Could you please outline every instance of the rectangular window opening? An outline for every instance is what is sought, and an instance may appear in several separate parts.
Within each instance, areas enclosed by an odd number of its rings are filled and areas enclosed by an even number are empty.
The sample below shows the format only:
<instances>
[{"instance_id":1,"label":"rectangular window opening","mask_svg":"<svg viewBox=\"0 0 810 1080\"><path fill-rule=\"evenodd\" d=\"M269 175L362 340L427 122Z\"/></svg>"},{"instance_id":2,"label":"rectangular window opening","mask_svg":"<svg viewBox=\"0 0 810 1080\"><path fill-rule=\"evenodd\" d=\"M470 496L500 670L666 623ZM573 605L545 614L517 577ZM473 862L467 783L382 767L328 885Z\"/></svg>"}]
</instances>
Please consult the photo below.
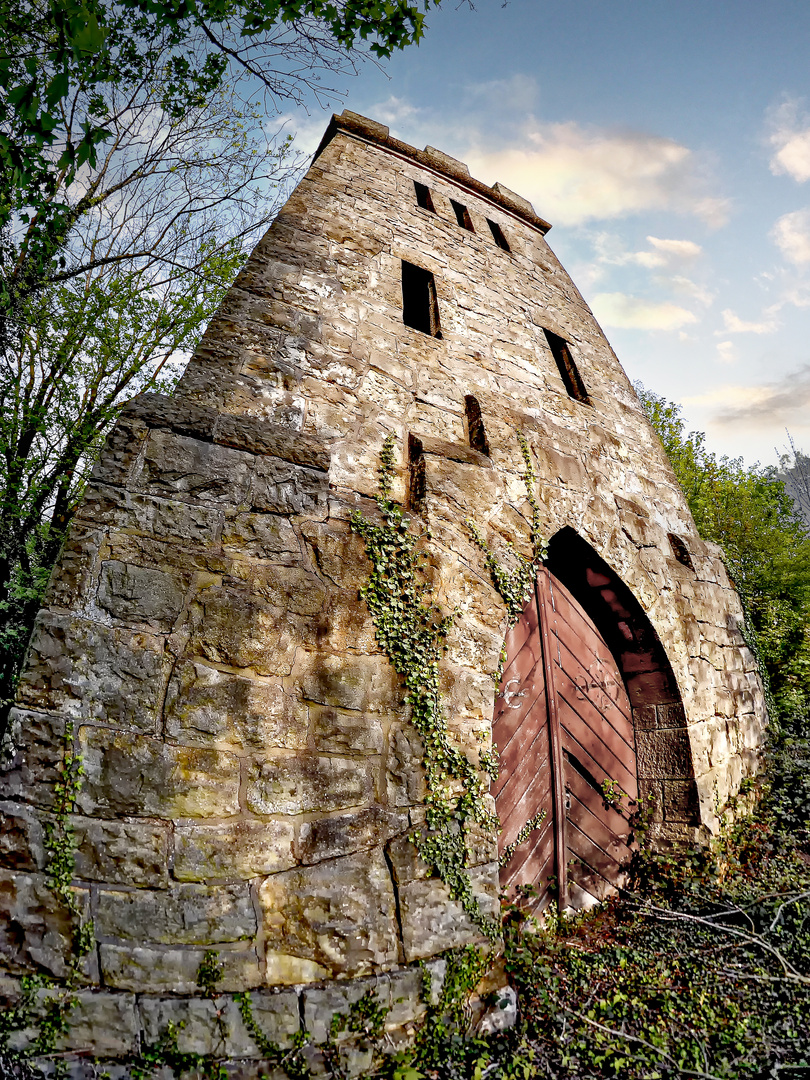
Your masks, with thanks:
<instances>
[{"instance_id":1,"label":"rectangular window opening","mask_svg":"<svg viewBox=\"0 0 810 1080\"><path fill-rule=\"evenodd\" d=\"M417 203L418 206L434 213L436 212L429 187L421 183L414 181L414 185Z\"/></svg>"},{"instance_id":2,"label":"rectangular window opening","mask_svg":"<svg viewBox=\"0 0 810 1080\"><path fill-rule=\"evenodd\" d=\"M452 199L450 201L456 217L457 223L463 228L470 232L474 232L473 224L466 206Z\"/></svg>"},{"instance_id":3,"label":"rectangular window opening","mask_svg":"<svg viewBox=\"0 0 810 1080\"><path fill-rule=\"evenodd\" d=\"M440 326L435 282L433 273L403 260L402 269L403 321L405 325L436 338L442 338Z\"/></svg>"},{"instance_id":4,"label":"rectangular window opening","mask_svg":"<svg viewBox=\"0 0 810 1080\"><path fill-rule=\"evenodd\" d=\"M478 400L472 395L465 395L465 411L467 423L468 439L471 448L485 455L490 457L490 450L480 407Z\"/></svg>"},{"instance_id":5,"label":"rectangular window opening","mask_svg":"<svg viewBox=\"0 0 810 1080\"><path fill-rule=\"evenodd\" d=\"M426 474L423 444L419 438L409 432L408 443L409 473L409 505L412 510L419 512L423 509L426 495Z\"/></svg>"},{"instance_id":6,"label":"rectangular window opening","mask_svg":"<svg viewBox=\"0 0 810 1080\"><path fill-rule=\"evenodd\" d=\"M544 327L544 333L569 397L586 404L590 404L590 399L583 381L572 356L569 343L564 339Z\"/></svg>"},{"instance_id":7,"label":"rectangular window opening","mask_svg":"<svg viewBox=\"0 0 810 1080\"><path fill-rule=\"evenodd\" d=\"M489 219L486 219L493 237L498 247L507 252L512 251L499 224Z\"/></svg>"}]
</instances>

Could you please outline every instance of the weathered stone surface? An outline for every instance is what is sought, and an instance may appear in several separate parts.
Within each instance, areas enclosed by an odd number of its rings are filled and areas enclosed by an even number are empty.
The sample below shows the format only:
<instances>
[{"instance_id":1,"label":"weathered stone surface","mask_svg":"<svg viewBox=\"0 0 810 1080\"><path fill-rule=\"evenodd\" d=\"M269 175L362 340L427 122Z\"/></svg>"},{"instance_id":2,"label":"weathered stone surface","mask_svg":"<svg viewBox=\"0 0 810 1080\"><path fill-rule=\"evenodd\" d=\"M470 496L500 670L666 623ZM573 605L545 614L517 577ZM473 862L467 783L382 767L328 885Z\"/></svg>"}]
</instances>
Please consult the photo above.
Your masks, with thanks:
<instances>
[{"instance_id":1,"label":"weathered stone surface","mask_svg":"<svg viewBox=\"0 0 810 1080\"><path fill-rule=\"evenodd\" d=\"M253 764L249 773L246 798L248 808L254 813L262 815L287 814L318 811L327 812L371 804L374 796L374 780L371 768L365 761L302 753L275 757Z\"/></svg>"},{"instance_id":2,"label":"weathered stone surface","mask_svg":"<svg viewBox=\"0 0 810 1080\"><path fill-rule=\"evenodd\" d=\"M16 873L12 871L0 871L0 962L8 970L16 972L38 971L62 978L67 975L72 948L73 927L71 914L61 900L53 894L44 875ZM84 919L88 913L88 893L82 890L75 890L76 901Z\"/></svg>"},{"instance_id":3,"label":"weathered stone surface","mask_svg":"<svg viewBox=\"0 0 810 1080\"><path fill-rule=\"evenodd\" d=\"M94 814L100 810L122 815L149 816L172 818L217 816L236 813L239 807L239 760L232 755L209 749L168 745L156 739L128 735L97 728L81 728L79 734L85 776L76 804L84 814Z\"/></svg>"},{"instance_id":4,"label":"weathered stone surface","mask_svg":"<svg viewBox=\"0 0 810 1080\"><path fill-rule=\"evenodd\" d=\"M324 473L292 464L276 458L263 458L258 461L250 497L250 506L253 511L292 514L321 514L325 508L328 489L328 483Z\"/></svg>"},{"instance_id":5,"label":"weathered stone surface","mask_svg":"<svg viewBox=\"0 0 810 1080\"><path fill-rule=\"evenodd\" d=\"M137 488L151 495L210 504L242 505L247 497L254 460L251 455L190 438L153 430L149 437L142 470L137 481Z\"/></svg>"},{"instance_id":6,"label":"weathered stone surface","mask_svg":"<svg viewBox=\"0 0 810 1080\"><path fill-rule=\"evenodd\" d=\"M385 810L378 806L352 813L339 815L301 824L299 834L300 861L305 864L320 862L376 846L408 828L409 819L406 811Z\"/></svg>"},{"instance_id":7,"label":"weathered stone surface","mask_svg":"<svg viewBox=\"0 0 810 1080\"><path fill-rule=\"evenodd\" d=\"M162 676L167 663L161 639L150 634L108 627L88 620L42 611L38 619L30 651L27 669L20 683L19 699L30 707L59 711L72 718L100 720L113 725L146 731L154 731L162 690Z\"/></svg>"},{"instance_id":8,"label":"weathered stone surface","mask_svg":"<svg viewBox=\"0 0 810 1080\"><path fill-rule=\"evenodd\" d=\"M47 859L44 843L43 823L39 815L31 808L19 803L11 802L0 802L0 866L12 870L36 872L45 868Z\"/></svg>"},{"instance_id":9,"label":"weathered stone surface","mask_svg":"<svg viewBox=\"0 0 810 1080\"><path fill-rule=\"evenodd\" d=\"M132 532L195 543L207 547L216 543L222 530L223 514L221 510L191 504L174 499L161 498L119 489L98 483L88 485L80 513L87 519L100 524L107 524Z\"/></svg>"},{"instance_id":10,"label":"weathered stone surface","mask_svg":"<svg viewBox=\"0 0 810 1080\"><path fill-rule=\"evenodd\" d=\"M148 947L131 944L100 943L99 948L100 969L104 983L108 986L136 992L194 994L199 992L197 973L205 955L205 949ZM223 974L217 985L223 992L253 989L263 984L257 955L253 948L238 951L220 948L218 952L218 963L222 966Z\"/></svg>"},{"instance_id":11,"label":"weathered stone surface","mask_svg":"<svg viewBox=\"0 0 810 1080\"><path fill-rule=\"evenodd\" d=\"M399 807L415 805L423 801L426 791L424 769L424 750L421 738L411 725L393 724L389 734L389 752L387 761L386 780L389 804Z\"/></svg>"},{"instance_id":12,"label":"weathered stone surface","mask_svg":"<svg viewBox=\"0 0 810 1080\"><path fill-rule=\"evenodd\" d=\"M153 630L167 632L172 629L182 609L188 582L176 575L153 569L129 565L116 561L102 562L97 603L115 618L126 623L145 623Z\"/></svg>"},{"instance_id":13,"label":"weathered stone surface","mask_svg":"<svg viewBox=\"0 0 810 1080\"><path fill-rule=\"evenodd\" d=\"M65 741L66 723L63 717L14 708L10 711L7 730L0 748L0 778L3 794L9 798L19 798L47 808L54 804L54 784L58 782Z\"/></svg>"},{"instance_id":14,"label":"weathered stone surface","mask_svg":"<svg viewBox=\"0 0 810 1080\"><path fill-rule=\"evenodd\" d=\"M385 1008L390 1006L390 988L386 978L357 978L341 984L333 983L325 987L305 990L302 996L303 1002L303 1026L317 1045L326 1042L333 1016L348 1014L350 1006L366 994L371 993L377 1004Z\"/></svg>"},{"instance_id":15,"label":"weathered stone surface","mask_svg":"<svg viewBox=\"0 0 810 1080\"><path fill-rule=\"evenodd\" d=\"M222 545L225 550L231 550L254 557L277 559L281 556L296 560L300 557L300 543L288 519L280 514L272 514L226 513L222 532Z\"/></svg>"},{"instance_id":16,"label":"weathered stone surface","mask_svg":"<svg viewBox=\"0 0 810 1080\"><path fill-rule=\"evenodd\" d=\"M680 778L689 776L692 770L692 763L689 734L683 729L672 729L653 731L638 731L636 739L636 748L638 768L638 775L651 778L660 777Z\"/></svg>"},{"instance_id":17,"label":"weathered stone surface","mask_svg":"<svg viewBox=\"0 0 810 1080\"><path fill-rule=\"evenodd\" d=\"M168 826L149 822L129 821L110 821L73 815L71 821L76 842L75 861L77 878L87 880L154 888L166 887L168 881L168 852L170 831Z\"/></svg>"},{"instance_id":18,"label":"weathered stone surface","mask_svg":"<svg viewBox=\"0 0 810 1080\"><path fill-rule=\"evenodd\" d=\"M288 869L296 864L293 847L295 833L293 825L286 821L264 821L244 820L213 825L199 824L175 827L173 876L180 881L207 881L213 879L250 879Z\"/></svg>"},{"instance_id":19,"label":"weathered stone surface","mask_svg":"<svg viewBox=\"0 0 810 1080\"><path fill-rule=\"evenodd\" d=\"M189 647L191 651L212 662L236 668L250 668L260 675L290 674L297 644L292 626L284 610L259 599L230 589L213 587L202 592L197 599L195 619L196 629Z\"/></svg>"},{"instance_id":20,"label":"weathered stone surface","mask_svg":"<svg viewBox=\"0 0 810 1080\"><path fill-rule=\"evenodd\" d=\"M246 678L218 670L200 661L184 661L178 665L169 683L164 710L167 735L176 741L229 748L245 748L282 747L295 749L306 747L306 730L293 714L292 702L278 682Z\"/></svg>"},{"instance_id":21,"label":"weathered stone surface","mask_svg":"<svg viewBox=\"0 0 810 1080\"><path fill-rule=\"evenodd\" d=\"M398 960L398 947L395 929L395 899L390 875L381 849L290 871L268 877L259 889L267 948L268 978L270 982L276 952L315 962L331 975L356 976L392 966Z\"/></svg>"},{"instance_id":22,"label":"weathered stone surface","mask_svg":"<svg viewBox=\"0 0 810 1080\"><path fill-rule=\"evenodd\" d=\"M60 1054L70 1051L86 1053L90 1047L100 1057L131 1055L137 1051L139 1026L134 995L87 990L78 990L72 994L72 1005L68 1013L68 1031L55 1039L54 1050ZM12 1034L8 1044L13 1051L30 1049L40 1029L33 1027ZM61 988L41 988L36 995L36 1009L43 1012L51 1002L61 999L64 992ZM2 983L10 984L11 980L0 980L0 995L16 1003L20 996L19 987L3 992Z\"/></svg>"},{"instance_id":23,"label":"weathered stone surface","mask_svg":"<svg viewBox=\"0 0 810 1080\"><path fill-rule=\"evenodd\" d=\"M395 704L402 701L396 674L385 656L339 656L303 654L298 660L293 674L300 686L302 695L305 700L344 709L364 710L370 712L390 712Z\"/></svg>"},{"instance_id":24,"label":"weathered stone surface","mask_svg":"<svg viewBox=\"0 0 810 1080\"><path fill-rule=\"evenodd\" d=\"M451 900L448 889L440 879L433 877L413 880L399 887L398 892L401 916L404 952L406 961L410 962L463 944L478 936L478 932L458 901ZM498 891L498 864L468 870L476 899L482 912L495 918L499 912Z\"/></svg>"},{"instance_id":25,"label":"weathered stone surface","mask_svg":"<svg viewBox=\"0 0 810 1080\"><path fill-rule=\"evenodd\" d=\"M220 1057L261 1057L261 1052L242 1022L237 1003L230 996L222 995L213 1000L174 999L142 997L139 1002L140 1017L146 1040L150 1043L157 1043L170 1023L178 1027L178 1048L181 1053L210 1054ZM265 1037L280 1046L289 1046L300 1025L297 994L291 992L269 993L254 992L250 996L253 1015Z\"/></svg>"},{"instance_id":26,"label":"weathered stone surface","mask_svg":"<svg viewBox=\"0 0 810 1080\"><path fill-rule=\"evenodd\" d=\"M133 891L99 889L96 900L95 919L96 931L101 938L112 937L130 941L173 945L177 944L208 945L251 938L256 935L257 923L248 888L244 885L220 885L209 888L195 884L183 884L166 891L137 890Z\"/></svg>"},{"instance_id":27,"label":"weathered stone surface","mask_svg":"<svg viewBox=\"0 0 810 1080\"><path fill-rule=\"evenodd\" d=\"M308 709L311 735L317 749L325 753L348 754L381 754L384 747L384 734L380 717L311 704Z\"/></svg>"}]
</instances>

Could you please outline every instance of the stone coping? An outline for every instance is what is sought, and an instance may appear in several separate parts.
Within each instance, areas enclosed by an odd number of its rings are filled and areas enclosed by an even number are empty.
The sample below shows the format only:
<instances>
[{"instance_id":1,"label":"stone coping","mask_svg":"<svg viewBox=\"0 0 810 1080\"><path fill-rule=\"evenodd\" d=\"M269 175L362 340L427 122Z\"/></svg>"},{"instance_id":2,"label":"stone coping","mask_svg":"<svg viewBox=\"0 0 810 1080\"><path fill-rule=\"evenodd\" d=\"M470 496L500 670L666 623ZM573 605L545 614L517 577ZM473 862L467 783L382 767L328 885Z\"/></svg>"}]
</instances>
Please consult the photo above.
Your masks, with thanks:
<instances>
[{"instance_id":1,"label":"stone coping","mask_svg":"<svg viewBox=\"0 0 810 1080\"><path fill-rule=\"evenodd\" d=\"M467 165L429 145L421 150L391 136L388 127L349 110L345 110L339 115L334 113L314 157L315 161L338 132L344 132L352 136L381 147L394 154L410 160L468 189L478 196L488 200L507 212L517 216L544 235L551 229L551 225L537 214L530 202L498 182L491 187L472 177Z\"/></svg>"}]
</instances>

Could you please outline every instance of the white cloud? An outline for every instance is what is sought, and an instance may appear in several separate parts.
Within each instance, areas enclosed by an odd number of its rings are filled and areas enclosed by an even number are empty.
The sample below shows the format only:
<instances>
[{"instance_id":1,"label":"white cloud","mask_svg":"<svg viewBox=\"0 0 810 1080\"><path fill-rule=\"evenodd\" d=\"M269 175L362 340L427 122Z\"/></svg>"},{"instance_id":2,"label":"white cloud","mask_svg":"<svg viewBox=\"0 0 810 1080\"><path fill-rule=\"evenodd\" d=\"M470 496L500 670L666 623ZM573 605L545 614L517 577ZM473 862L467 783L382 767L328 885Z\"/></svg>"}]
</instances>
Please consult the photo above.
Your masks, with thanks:
<instances>
[{"instance_id":1,"label":"white cloud","mask_svg":"<svg viewBox=\"0 0 810 1080\"><path fill-rule=\"evenodd\" d=\"M714 226L725 222L728 208L726 201L706 195L700 164L691 150L671 139L642 132L586 128L573 122L542 124L533 119L508 148L493 148L482 145L480 136L474 136L472 147L462 154L474 176L491 183L498 179L531 200L541 215L561 224L576 225L592 220L617 218L650 210L668 210L697 216ZM689 243L661 241L666 246L657 249L657 255L673 254L667 243Z\"/></svg>"},{"instance_id":2,"label":"white cloud","mask_svg":"<svg viewBox=\"0 0 810 1080\"><path fill-rule=\"evenodd\" d=\"M682 399L683 405L713 408L713 419L716 423L727 426L740 424L743 428L776 426L796 428L796 423L805 424L810 406L810 364L804 364L795 371L787 373L777 380L763 385L723 385L703 394Z\"/></svg>"},{"instance_id":3,"label":"white cloud","mask_svg":"<svg viewBox=\"0 0 810 1080\"><path fill-rule=\"evenodd\" d=\"M724 330L717 333L751 333L760 335L773 333L778 327L776 320L768 320L757 322L745 321L738 316L730 309L726 309L721 312L724 323Z\"/></svg>"},{"instance_id":4,"label":"white cloud","mask_svg":"<svg viewBox=\"0 0 810 1080\"><path fill-rule=\"evenodd\" d=\"M731 364L735 362L736 358L736 350L733 341L724 341L717 343L718 362L722 364Z\"/></svg>"},{"instance_id":5,"label":"white cloud","mask_svg":"<svg viewBox=\"0 0 810 1080\"><path fill-rule=\"evenodd\" d=\"M802 264L810 262L810 208L804 208L784 215L777 220L771 231L771 238L780 250L785 259L796 264Z\"/></svg>"},{"instance_id":6,"label":"white cloud","mask_svg":"<svg viewBox=\"0 0 810 1080\"><path fill-rule=\"evenodd\" d=\"M402 98L392 95L384 101L376 103L369 115L376 121L391 127L412 123L423 111Z\"/></svg>"},{"instance_id":7,"label":"white cloud","mask_svg":"<svg viewBox=\"0 0 810 1080\"><path fill-rule=\"evenodd\" d=\"M647 242L658 252L669 260L685 260L690 261L701 255L702 247L693 241L685 240L664 239L651 236L647 236Z\"/></svg>"},{"instance_id":8,"label":"white cloud","mask_svg":"<svg viewBox=\"0 0 810 1080\"><path fill-rule=\"evenodd\" d=\"M775 149L770 162L770 169L775 175L786 174L801 184L810 178L810 124L807 117L800 114L798 101L788 100L771 114L771 131L768 141Z\"/></svg>"},{"instance_id":9,"label":"white cloud","mask_svg":"<svg viewBox=\"0 0 810 1080\"><path fill-rule=\"evenodd\" d=\"M709 307L714 302L715 294L687 277L676 275L664 280L676 292L689 297L695 300L705 307Z\"/></svg>"},{"instance_id":10,"label":"white cloud","mask_svg":"<svg viewBox=\"0 0 810 1080\"><path fill-rule=\"evenodd\" d=\"M691 323L697 322L697 318L691 311L667 301L654 301L618 292L612 293L598 293L593 297L592 306L599 322L608 327L627 329L660 330L671 331Z\"/></svg>"}]
</instances>

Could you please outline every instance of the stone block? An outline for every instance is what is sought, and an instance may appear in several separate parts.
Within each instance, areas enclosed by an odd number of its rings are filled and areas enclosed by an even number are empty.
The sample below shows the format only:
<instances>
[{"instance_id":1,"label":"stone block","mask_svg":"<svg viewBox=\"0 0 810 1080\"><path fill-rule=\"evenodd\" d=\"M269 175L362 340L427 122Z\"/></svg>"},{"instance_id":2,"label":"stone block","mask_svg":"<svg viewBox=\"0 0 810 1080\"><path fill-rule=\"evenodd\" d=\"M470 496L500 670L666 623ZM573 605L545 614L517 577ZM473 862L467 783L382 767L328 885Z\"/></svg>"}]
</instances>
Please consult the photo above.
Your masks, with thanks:
<instances>
[{"instance_id":1,"label":"stone block","mask_svg":"<svg viewBox=\"0 0 810 1080\"><path fill-rule=\"evenodd\" d=\"M170 831L169 826L150 822L128 821L110 821L73 815L71 819L76 842L76 877L80 879L142 887L162 888L168 884L168 852Z\"/></svg>"},{"instance_id":2,"label":"stone block","mask_svg":"<svg viewBox=\"0 0 810 1080\"><path fill-rule=\"evenodd\" d=\"M84 619L42 611L38 618L28 658L27 668L20 682L19 699L30 707L59 711L72 718L83 720L100 720L116 726L150 732L154 731L161 697L164 671L168 665L162 640L151 634L109 627Z\"/></svg>"},{"instance_id":3,"label":"stone block","mask_svg":"<svg viewBox=\"0 0 810 1080\"><path fill-rule=\"evenodd\" d=\"M671 730L641 731L636 732L636 745L638 776L648 778L689 778L693 773L692 754L689 735L685 729L669 729Z\"/></svg>"},{"instance_id":4,"label":"stone block","mask_svg":"<svg viewBox=\"0 0 810 1080\"><path fill-rule=\"evenodd\" d=\"M296 465L277 458L260 458L257 464L250 495L250 509L254 511L293 514L323 515L325 509L329 486L326 473Z\"/></svg>"},{"instance_id":5,"label":"stone block","mask_svg":"<svg viewBox=\"0 0 810 1080\"><path fill-rule=\"evenodd\" d=\"M125 486L138 467L143 446L149 435L149 428L136 418L126 419L122 417L108 434L104 445L91 473L91 481L98 481L110 484Z\"/></svg>"},{"instance_id":6,"label":"stone block","mask_svg":"<svg viewBox=\"0 0 810 1080\"><path fill-rule=\"evenodd\" d=\"M63 717L40 713L14 707L9 714L8 726L0 750L0 779L4 796L32 802L41 807L51 807L54 803L54 784L60 780L64 750L66 723Z\"/></svg>"},{"instance_id":7,"label":"stone block","mask_svg":"<svg viewBox=\"0 0 810 1080\"><path fill-rule=\"evenodd\" d=\"M330 984L321 988L306 988L302 994L304 1027L316 1044L321 1044L327 1041L332 1020L337 1015L348 1015L351 1005L370 992L380 1006L388 1008L390 1004L390 987L386 977L354 978L344 982Z\"/></svg>"},{"instance_id":8,"label":"stone block","mask_svg":"<svg viewBox=\"0 0 810 1080\"><path fill-rule=\"evenodd\" d=\"M205 955L205 949L148 947L131 944L102 943L98 947L102 978L106 986L143 993L170 993L198 995L197 973ZM263 983L255 948L241 950L218 949L218 963L223 967L223 975L217 985L223 992L251 990Z\"/></svg>"},{"instance_id":9,"label":"stone block","mask_svg":"<svg viewBox=\"0 0 810 1080\"><path fill-rule=\"evenodd\" d=\"M245 819L212 825L175 825L173 877L178 880L203 882L212 879L237 879L246 880L291 868L296 862L293 854L294 830L292 823L283 821L262 822Z\"/></svg>"},{"instance_id":10,"label":"stone block","mask_svg":"<svg viewBox=\"0 0 810 1080\"><path fill-rule=\"evenodd\" d=\"M431 877L411 881L399 887L398 892L402 929L402 937L406 963L432 956L447 949L478 942L481 938L480 932L464 911L459 901L452 900L447 886L438 878ZM483 913L491 917L498 917L499 911L498 893L499 888L497 863L468 871L476 900Z\"/></svg>"},{"instance_id":11,"label":"stone block","mask_svg":"<svg viewBox=\"0 0 810 1080\"><path fill-rule=\"evenodd\" d=\"M293 713L292 702L277 682L250 679L216 669L200 661L184 661L179 663L169 683L164 710L166 735L179 741L227 748L254 749L276 747L298 749L306 746L306 727L302 728Z\"/></svg>"},{"instance_id":12,"label":"stone block","mask_svg":"<svg viewBox=\"0 0 810 1080\"><path fill-rule=\"evenodd\" d=\"M222 527L223 510L190 504L176 499L161 498L99 484L89 484L79 513L83 518L96 523L110 525L130 532L156 536L165 539L173 539L209 547L218 541Z\"/></svg>"},{"instance_id":13,"label":"stone block","mask_svg":"<svg viewBox=\"0 0 810 1080\"><path fill-rule=\"evenodd\" d=\"M407 811L385 810L377 805L368 809L301 823L299 830L299 860L305 864L317 863L381 845L385 843L392 837L404 832L410 826Z\"/></svg>"},{"instance_id":14,"label":"stone block","mask_svg":"<svg viewBox=\"0 0 810 1080\"><path fill-rule=\"evenodd\" d=\"M99 527L74 520L70 528L58 562L53 570L44 601L45 606L59 608L71 608L82 607L86 603L94 584L99 547L104 533Z\"/></svg>"},{"instance_id":15,"label":"stone block","mask_svg":"<svg viewBox=\"0 0 810 1080\"><path fill-rule=\"evenodd\" d=\"M326 753L372 755L381 754L384 747L384 736L381 720L378 716L362 714L352 711L344 711L312 703L309 707L310 734L318 750Z\"/></svg>"},{"instance_id":16,"label":"stone block","mask_svg":"<svg viewBox=\"0 0 810 1080\"><path fill-rule=\"evenodd\" d=\"M136 489L151 495L211 505L242 506L247 496L254 460L252 455L191 438L162 431L151 431L141 471L135 485Z\"/></svg>"},{"instance_id":17,"label":"stone block","mask_svg":"<svg viewBox=\"0 0 810 1080\"><path fill-rule=\"evenodd\" d=\"M84 782L77 801L78 808L84 813L94 815L99 809L121 815L173 818L231 815L239 810L239 759L232 755L209 749L168 745L156 739L114 732L98 728L81 728L79 735L84 767Z\"/></svg>"},{"instance_id":18,"label":"stone block","mask_svg":"<svg viewBox=\"0 0 810 1080\"><path fill-rule=\"evenodd\" d=\"M97 599L98 605L119 621L127 623L143 623L156 632L170 632L181 612L188 585L188 577L148 568L128 564L113 560L102 563Z\"/></svg>"},{"instance_id":19,"label":"stone block","mask_svg":"<svg viewBox=\"0 0 810 1080\"><path fill-rule=\"evenodd\" d=\"M264 598L276 607L286 612L310 617L323 610L327 595L327 589L317 576L298 567L279 564L261 564L235 560L230 567L229 580L250 587L254 593Z\"/></svg>"},{"instance_id":20,"label":"stone block","mask_svg":"<svg viewBox=\"0 0 810 1080\"><path fill-rule=\"evenodd\" d=\"M304 434L299 431L292 431L287 427L251 417L239 416L226 413L219 415L216 422L214 439L216 443L265 457L271 457L316 471L327 472L330 464L330 451L324 441L311 434Z\"/></svg>"},{"instance_id":21,"label":"stone block","mask_svg":"<svg viewBox=\"0 0 810 1080\"><path fill-rule=\"evenodd\" d=\"M247 806L253 813L261 815L295 814L319 811L327 812L369 805L374 801L374 776L370 765L361 760L302 753L269 758L252 764L249 772L246 797Z\"/></svg>"},{"instance_id":22,"label":"stone block","mask_svg":"<svg viewBox=\"0 0 810 1080\"><path fill-rule=\"evenodd\" d=\"M257 930L257 921L247 885L220 885L209 888L196 884L182 884L163 891L140 890L130 891L100 889L97 894L94 921L99 938L116 938L128 941L169 945L210 945L254 938Z\"/></svg>"},{"instance_id":23,"label":"stone block","mask_svg":"<svg viewBox=\"0 0 810 1080\"><path fill-rule=\"evenodd\" d=\"M307 542L311 547L318 569L339 587L357 590L367 581L370 565L362 538L352 531L348 522L331 518L327 523L304 521L300 527Z\"/></svg>"},{"instance_id":24,"label":"stone block","mask_svg":"<svg viewBox=\"0 0 810 1080\"><path fill-rule=\"evenodd\" d=\"M673 780L669 779L663 781L663 815L665 821L675 821L688 823L694 825L699 824L699 802L697 788L694 780Z\"/></svg>"},{"instance_id":25,"label":"stone block","mask_svg":"<svg viewBox=\"0 0 810 1080\"><path fill-rule=\"evenodd\" d=\"M134 996L130 994L88 990L78 990L71 993L72 1005L67 1013L68 1027L66 1034L55 1038L54 1051L60 1055L73 1051L104 1058L134 1054L138 1047L139 1025ZM30 1049L39 1030L33 1026L12 1034L8 1045L14 1050ZM36 994L36 1008L41 1015L50 1002L61 1000L65 990L54 988L42 988Z\"/></svg>"},{"instance_id":26,"label":"stone block","mask_svg":"<svg viewBox=\"0 0 810 1080\"><path fill-rule=\"evenodd\" d=\"M283 610L257 598L229 589L214 587L200 593L192 609L195 628L188 650L214 663L237 668L250 668L261 675L290 674L297 644L293 627Z\"/></svg>"},{"instance_id":27,"label":"stone block","mask_svg":"<svg viewBox=\"0 0 810 1080\"><path fill-rule=\"evenodd\" d=\"M27 874L3 870L0 874L0 964L11 972L43 972L61 979L67 976L72 952L73 918L65 903L50 890L48 878L40 874ZM89 896L87 891L76 889L74 893L82 919L86 919L89 913Z\"/></svg>"},{"instance_id":28,"label":"stone block","mask_svg":"<svg viewBox=\"0 0 810 1080\"><path fill-rule=\"evenodd\" d=\"M261 514L226 512L222 533L222 545L224 550L236 552L253 557L277 560L282 557L296 560L301 557L300 543L292 526L287 518L279 514L266 513Z\"/></svg>"},{"instance_id":29,"label":"stone block","mask_svg":"<svg viewBox=\"0 0 810 1080\"><path fill-rule=\"evenodd\" d=\"M22 804L13 802L0 802L0 866L11 870L36 872L45 869L48 859L44 844L43 822L33 809Z\"/></svg>"},{"instance_id":30,"label":"stone block","mask_svg":"<svg viewBox=\"0 0 810 1080\"><path fill-rule=\"evenodd\" d=\"M377 849L340 858L322 864L288 871L268 877L259 890L267 949L267 980L284 981L283 963L277 965L275 957L295 957L312 962L332 976L360 976L395 965L399 956L394 889L382 850Z\"/></svg>"},{"instance_id":31,"label":"stone block","mask_svg":"<svg viewBox=\"0 0 810 1080\"><path fill-rule=\"evenodd\" d=\"M343 709L376 713L381 712L390 713L401 701L403 696L396 673L385 656L341 656L307 653L298 658L294 674L304 700Z\"/></svg>"},{"instance_id":32,"label":"stone block","mask_svg":"<svg viewBox=\"0 0 810 1080\"><path fill-rule=\"evenodd\" d=\"M424 767L424 746L418 733L410 724L392 724L389 733L389 751L387 759L385 777L389 804L398 807L418 805L424 801L426 791Z\"/></svg>"}]
</instances>

